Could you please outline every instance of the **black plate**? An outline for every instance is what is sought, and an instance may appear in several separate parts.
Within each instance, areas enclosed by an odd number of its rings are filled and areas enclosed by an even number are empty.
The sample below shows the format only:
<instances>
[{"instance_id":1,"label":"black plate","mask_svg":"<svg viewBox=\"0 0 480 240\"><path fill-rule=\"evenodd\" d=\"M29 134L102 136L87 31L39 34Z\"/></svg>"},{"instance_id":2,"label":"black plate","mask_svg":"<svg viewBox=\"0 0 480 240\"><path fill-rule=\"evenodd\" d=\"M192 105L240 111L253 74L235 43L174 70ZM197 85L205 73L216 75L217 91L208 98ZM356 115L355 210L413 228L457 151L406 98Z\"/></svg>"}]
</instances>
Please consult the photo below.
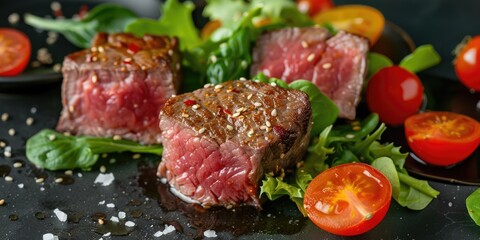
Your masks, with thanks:
<instances>
[{"instance_id":1,"label":"black plate","mask_svg":"<svg viewBox=\"0 0 480 240\"><path fill-rule=\"evenodd\" d=\"M38 90L25 93L0 93L0 114L6 112L10 114L9 121L0 121L0 139L12 148L13 157L4 157L5 148L0 148L0 176L7 171L14 181L8 182L0 177L0 198L6 201L0 208L0 239L40 239L44 233L53 233L63 239L98 239L106 232L124 236L103 238L128 239L154 239L154 233L164 229L166 224L175 226L176 231L158 239L201 239L205 230L215 229L219 239L342 239L319 229L307 219L302 217L291 202L285 199L264 204L264 211L259 212L246 209L205 211L179 201L170 195L154 174L160 158L153 156L143 156L137 161L130 154L112 155L101 159L91 172L74 171L71 178L62 171L43 171L36 168L25 159L25 143L28 138L43 128L55 128L61 107L59 83ZM465 198L477 187L430 181L431 185L442 193L426 209L418 212L406 209L393 202L385 219L374 230L352 239L474 239L480 237L480 228L469 219L465 205ZM426 81L440 87L429 98L429 107L455 109L469 105L463 97L472 95L463 91L459 83L428 77ZM388 24L381 41L374 49L392 57L396 62L411 51L413 42L402 32ZM20 9L49 12L49 0L34 0L18 4L14 1L1 1L0 8L1 13ZM109 187L93 183L102 164L115 176L115 180ZM109 219L113 216L118 216L118 212L126 212L127 216L120 224L99 225L96 219L103 214ZM390 128L384 139L402 143L403 136L401 128ZM59 1L76 11L83 3L93 4L99 1L70 1ZM411 172L421 174L429 169L408 160L407 165ZM119 1L135 9L156 1L141 0L137 1ZM60 222L52 211L57 208L69 215L67 222ZM69 53L71 46L64 47L60 44L52 48L56 51ZM132 228L123 227L124 221L133 221L136 225ZM158 15L158 8L149 7L146 11ZM25 125L28 117L35 119L32 126ZM12 137L8 133L8 129L16 129L16 134ZM56 183L55 178L65 178L62 184ZM45 178L44 183L37 183L35 178ZM13 168L16 162L21 162L23 167ZM115 203L115 208L107 208L107 203ZM478 168L467 165L469 170ZM23 3L31 7L24 9ZM111 159L116 159L114 164Z\"/></svg>"}]
</instances>

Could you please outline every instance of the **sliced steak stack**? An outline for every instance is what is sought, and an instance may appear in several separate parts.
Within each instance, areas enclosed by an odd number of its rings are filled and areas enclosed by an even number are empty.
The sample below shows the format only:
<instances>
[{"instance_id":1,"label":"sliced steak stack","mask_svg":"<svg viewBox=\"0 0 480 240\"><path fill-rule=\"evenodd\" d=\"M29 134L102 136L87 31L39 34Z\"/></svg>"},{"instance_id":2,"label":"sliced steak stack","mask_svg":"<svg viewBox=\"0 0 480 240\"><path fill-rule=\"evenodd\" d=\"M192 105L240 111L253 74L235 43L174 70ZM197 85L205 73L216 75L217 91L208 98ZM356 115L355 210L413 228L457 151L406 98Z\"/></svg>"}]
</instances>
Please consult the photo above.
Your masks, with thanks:
<instances>
[{"instance_id":1,"label":"sliced steak stack","mask_svg":"<svg viewBox=\"0 0 480 240\"><path fill-rule=\"evenodd\" d=\"M367 53L369 49L368 39L341 31L332 37L326 29L317 27L309 27L307 28L285 28L263 34L257 42L253 55L253 63L250 74L255 75L259 72L263 72L267 76L279 78L289 82L300 79L310 80L319 87L321 91L332 99L339 108L341 117L354 119L356 114L355 109L359 102L363 81L365 77L367 68Z\"/></svg>"},{"instance_id":2,"label":"sliced steak stack","mask_svg":"<svg viewBox=\"0 0 480 240\"><path fill-rule=\"evenodd\" d=\"M167 179L171 186L181 193L205 206L226 206L250 205L260 208L259 196L259 182L267 172L279 176L285 169L293 166L301 159L308 145L311 126L311 109L308 96L299 90L289 90L263 83L248 81L232 81L221 85L211 86L171 98L167 102L161 112L160 119L164 149L162 161L159 166L157 175Z\"/></svg>"},{"instance_id":3,"label":"sliced steak stack","mask_svg":"<svg viewBox=\"0 0 480 240\"><path fill-rule=\"evenodd\" d=\"M166 100L178 91L180 82L180 58L177 38L145 35L142 39L132 35L120 33L122 34L98 34L94 40L91 48L68 55L64 61L62 70L64 78L62 89L62 99L63 109L57 127L57 131L65 131L80 135L112 137L116 136L148 144L161 143L158 115Z\"/></svg>"}]
</instances>

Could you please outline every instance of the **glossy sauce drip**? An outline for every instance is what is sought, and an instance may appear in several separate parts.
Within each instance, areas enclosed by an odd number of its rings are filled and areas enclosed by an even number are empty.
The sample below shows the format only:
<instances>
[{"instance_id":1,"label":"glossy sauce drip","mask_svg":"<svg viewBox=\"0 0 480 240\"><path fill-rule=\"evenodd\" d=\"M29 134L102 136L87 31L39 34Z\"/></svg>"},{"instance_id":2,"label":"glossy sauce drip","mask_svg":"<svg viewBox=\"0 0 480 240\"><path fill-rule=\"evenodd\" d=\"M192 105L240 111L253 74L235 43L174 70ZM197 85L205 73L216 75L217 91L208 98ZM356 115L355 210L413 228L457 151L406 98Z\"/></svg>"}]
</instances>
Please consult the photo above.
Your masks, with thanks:
<instances>
[{"instance_id":1,"label":"glossy sauce drip","mask_svg":"<svg viewBox=\"0 0 480 240\"><path fill-rule=\"evenodd\" d=\"M142 162L139 166L139 175L138 184L145 190L144 194L149 197L157 199L161 208L167 211L177 211L182 213L188 220L191 226L197 229L196 238L203 239L203 231L211 229L220 232L229 232L236 236L255 233L281 234L290 235L300 232L306 223L307 219L302 216L292 203L279 201L273 202L267 202L261 206L264 208L260 211L252 206L246 206L229 209L222 207L215 207L208 209L204 209L201 205L188 203L182 201L170 192L170 187L166 184L162 184L156 176L156 167ZM176 230L180 229L175 225Z\"/></svg>"}]
</instances>

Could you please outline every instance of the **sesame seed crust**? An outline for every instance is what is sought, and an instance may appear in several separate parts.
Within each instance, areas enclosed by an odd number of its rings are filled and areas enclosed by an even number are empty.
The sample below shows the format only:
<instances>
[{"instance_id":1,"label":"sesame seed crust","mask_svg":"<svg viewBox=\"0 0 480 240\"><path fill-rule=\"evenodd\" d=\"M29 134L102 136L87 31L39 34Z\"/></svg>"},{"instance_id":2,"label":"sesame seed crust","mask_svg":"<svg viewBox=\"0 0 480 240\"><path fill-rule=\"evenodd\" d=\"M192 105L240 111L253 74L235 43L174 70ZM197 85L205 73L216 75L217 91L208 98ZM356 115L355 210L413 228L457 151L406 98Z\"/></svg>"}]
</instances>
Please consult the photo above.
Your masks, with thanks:
<instances>
[{"instance_id":1,"label":"sesame seed crust","mask_svg":"<svg viewBox=\"0 0 480 240\"><path fill-rule=\"evenodd\" d=\"M307 94L297 90L290 90L264 83L258 83L251 81L239 80L213 86L209 85L190 93L179 95L168 100L161 113L161 118L172 118L189 127L202 137L207 137L220 144L228 140L235 140L249 146L257 148L280 140L279 134L271 129L279 126L287 132L296 132L303 136L310 127L311 115L311 110ZM185 100L194 100L199 107L193 108L184 104ZM299 114L304 111L308 114Z\"/></svg>"}]
</instances>

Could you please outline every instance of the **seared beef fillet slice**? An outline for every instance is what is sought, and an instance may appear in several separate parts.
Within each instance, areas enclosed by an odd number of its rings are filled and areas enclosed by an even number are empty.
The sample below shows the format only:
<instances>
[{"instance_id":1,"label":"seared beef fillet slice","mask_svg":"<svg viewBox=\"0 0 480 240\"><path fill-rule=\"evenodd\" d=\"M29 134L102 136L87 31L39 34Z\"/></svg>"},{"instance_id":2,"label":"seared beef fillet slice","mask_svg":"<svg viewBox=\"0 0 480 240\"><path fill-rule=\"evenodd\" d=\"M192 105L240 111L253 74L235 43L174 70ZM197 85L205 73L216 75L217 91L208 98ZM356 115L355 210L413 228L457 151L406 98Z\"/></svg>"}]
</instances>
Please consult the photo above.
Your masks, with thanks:
<instances>
[{"instance_id":1,"label":"seared beef fillet slice","mask_svg":"<svg viewBox=\"0 0 480 240\"><path fill-rule=\"evenodd\" d=\"M107 35L102 33L97 35L94 40L91 48L71 54L65 58L62 71L64 78L62 89L62 100L63 108L57 128L58 131L66 131L74 134L109 137L117 135L123 138L141 142L146 144L161 143L158 115L166 100L178 91L180 82L180 58L177 38L145 35L142 39L125 33Z\"/></svg>"},{"instance_id":2,"label":"seared beef fillet slice","mask_svg":"<svg viewBox=\"0 0 480 240\"><path fill-rule=\"evenodd\" d=\"M189 93L170 98L166 103L160 114L160 127L162 133L164 153L156 175L166 178L172 187L181 193L205 206L227 206L250 205L260 208L259 195L259 182L266 173L281 174L285 168L293 167L303 156L308 145L311 126L311 109L308 97L303 91L289 90L267 84L248 81L231 81L221 85L211 86Z\"/></svg>"},{"instance_id":3,"label":"seared beef fillet slice","mask_svg":"<svg viewBox=\"0 0 480 240\"><path fill-rule=\"evenodd\" d=\"M257 42L253 54L253 62L250 74L255 75L259 72L263 72L266 76L280 78L288 82L300 79L310 80L319 87L321 91L332 99L339 108L341 117L354 119L356 114L355 109L359 102L363 82L367 68L367 53L369 49L368 39L341 31L332 37L326 29L317 27L309 27L307 28L285 28L263 34Z\"/></svg>"}]
</instances>

